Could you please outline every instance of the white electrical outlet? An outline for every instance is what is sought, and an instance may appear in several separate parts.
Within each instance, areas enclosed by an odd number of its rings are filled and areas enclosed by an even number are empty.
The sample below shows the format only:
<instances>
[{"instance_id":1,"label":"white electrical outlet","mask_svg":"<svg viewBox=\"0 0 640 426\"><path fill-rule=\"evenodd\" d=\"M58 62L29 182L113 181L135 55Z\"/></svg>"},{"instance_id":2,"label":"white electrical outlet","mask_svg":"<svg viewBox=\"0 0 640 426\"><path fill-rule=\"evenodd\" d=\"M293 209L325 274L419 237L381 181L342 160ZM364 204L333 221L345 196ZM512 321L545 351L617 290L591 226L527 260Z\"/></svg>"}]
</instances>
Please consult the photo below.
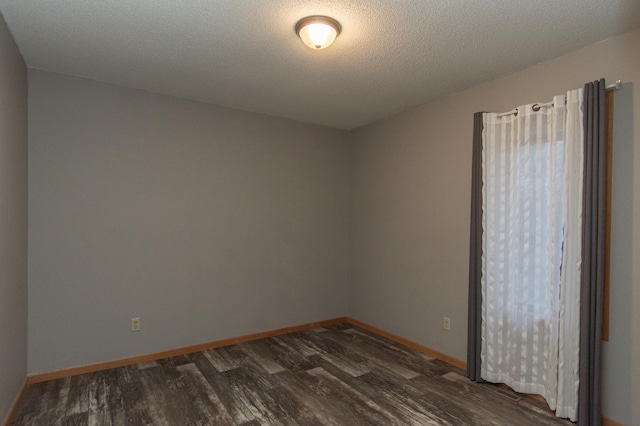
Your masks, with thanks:
<instances>
[{"instance_id":1,"label":"white electrical outlet","mask_svg":"<svg viewBox=\"0 0 640 426\"><path fill-rule=\"evenodd\" d=\"M131 331L133 332L140 331L141 329L141 322L140 318L131 318Z\"/></svg>"},{"instance_id":2,"label":"white electrical outlet","mask_svg":"<svg viewBox=\"0 0 640 426\"><path fill-rule=\"evenodd\" d=\"M451 321L449 317L443 317L443 329L447 331L450 331L451 329Z\"/></svg>"}]
</instances>

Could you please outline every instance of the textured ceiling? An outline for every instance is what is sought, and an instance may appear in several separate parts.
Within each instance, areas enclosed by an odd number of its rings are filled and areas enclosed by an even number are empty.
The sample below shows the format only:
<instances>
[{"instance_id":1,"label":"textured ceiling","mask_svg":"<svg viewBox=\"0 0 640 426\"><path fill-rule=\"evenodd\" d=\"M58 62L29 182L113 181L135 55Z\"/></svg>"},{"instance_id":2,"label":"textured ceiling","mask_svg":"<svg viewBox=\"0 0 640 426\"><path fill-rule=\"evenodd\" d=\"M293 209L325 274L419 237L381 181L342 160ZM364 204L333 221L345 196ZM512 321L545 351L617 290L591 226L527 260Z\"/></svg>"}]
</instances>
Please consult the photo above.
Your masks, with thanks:
<instances>
[{"instance_id":1,"label":"textured ceiling","mask_svg":"<svg viewBox=\"0 0 640 426\"><path fill-rule=\"evenodd\" d=\"M29 67L37 68L225 106L350 130L434 99L445 94L518 70L623 32L640 27L640 0L324 0L0 0L0 9ZM329 15L342 23L343 31L331 48L316 52L304 46L294 33L295 23L302 17L317 14Z\"/></svg>"}]
</instances>

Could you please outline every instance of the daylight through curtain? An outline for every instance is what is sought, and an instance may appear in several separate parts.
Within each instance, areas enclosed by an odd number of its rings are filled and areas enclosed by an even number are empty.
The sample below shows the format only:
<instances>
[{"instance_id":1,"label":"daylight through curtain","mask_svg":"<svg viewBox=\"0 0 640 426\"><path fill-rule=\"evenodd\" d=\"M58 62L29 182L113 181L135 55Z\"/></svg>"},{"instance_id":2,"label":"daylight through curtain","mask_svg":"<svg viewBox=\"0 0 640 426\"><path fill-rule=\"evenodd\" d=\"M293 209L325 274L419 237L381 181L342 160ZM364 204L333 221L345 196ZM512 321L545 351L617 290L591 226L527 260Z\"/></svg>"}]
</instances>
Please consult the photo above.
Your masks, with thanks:
<instances>
[{"instance_id":1,"label":"daylight through curtain","mask_svg":"<svg viewBox=\"0 0 640 426\"><path fill-rule=\"evenodd\" d=\"M483 113L482 134L482 211L480 339L480 377L486 381L506 383L516 391L543 395L559 416L576 419L578 379L579 293L582 196L582 88L554 98L553 103L537 108L533 104L519 107L516 114Z\"/></svg>"}]
</instances>

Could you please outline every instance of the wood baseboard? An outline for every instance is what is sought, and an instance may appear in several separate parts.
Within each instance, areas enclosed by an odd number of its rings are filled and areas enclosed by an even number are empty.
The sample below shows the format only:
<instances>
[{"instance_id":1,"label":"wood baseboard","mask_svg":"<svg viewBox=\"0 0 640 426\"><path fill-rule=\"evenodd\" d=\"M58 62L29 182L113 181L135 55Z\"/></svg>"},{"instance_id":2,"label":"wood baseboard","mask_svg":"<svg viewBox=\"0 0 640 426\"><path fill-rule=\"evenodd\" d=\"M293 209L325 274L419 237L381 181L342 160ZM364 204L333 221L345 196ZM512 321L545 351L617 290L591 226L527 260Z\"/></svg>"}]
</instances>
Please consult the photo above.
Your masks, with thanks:
<instances>
[{"instance_id":1,"label":"wood baseboard","mask_svg":"<svg viewBox=\"0 0 640 426\"><path fill-rule=\"evenodd\" d=\"M626 426L625 424L621 423L604 416L602 416L602 426Z\"/></svg>"},{"instance_id":2,"label":"wood baseboard","mask_svg":"<svg viewBox=\"0 0 640 426\"><path fill-rule=\"evenodd\" d=\"M467 366L466 362L442 353L407 339L386 331L350 317L346 317L346 322L347 322L384 337L401 344L417 350L425 354L433 357L459 368L466 370Z\"/></svg>"},{"instance_id":3,"label":"wood baseboard","mask_svg":"<svg viewBox=\"0 0 640 426\"><path fill-rule=\"evenodd\" d=\"M32 374L28 375L26 379L27 384L37 383L62 378L140 363L154 361L160 359L202 351L215 348L282 335L295 332L347 322L347 317L340 317L338 318L305 324L257 333L226 339L188 346L175 349L109 361L96 363L64 369L48 372Z\"/></svg>"},{"instance_id":4,"label":"wood baseboard","mask_svg":"<svg viewBox=\"0 0 640 426\"><path fill-rule=\"evenodd\" d=\"M4 426L8 426L9 422L13 415L16 409L19 402L22 398L24 392L28 383L27 382L25 379L14 401L9 410L5 419L2 424Z\"/></svg>"}]
</instances>

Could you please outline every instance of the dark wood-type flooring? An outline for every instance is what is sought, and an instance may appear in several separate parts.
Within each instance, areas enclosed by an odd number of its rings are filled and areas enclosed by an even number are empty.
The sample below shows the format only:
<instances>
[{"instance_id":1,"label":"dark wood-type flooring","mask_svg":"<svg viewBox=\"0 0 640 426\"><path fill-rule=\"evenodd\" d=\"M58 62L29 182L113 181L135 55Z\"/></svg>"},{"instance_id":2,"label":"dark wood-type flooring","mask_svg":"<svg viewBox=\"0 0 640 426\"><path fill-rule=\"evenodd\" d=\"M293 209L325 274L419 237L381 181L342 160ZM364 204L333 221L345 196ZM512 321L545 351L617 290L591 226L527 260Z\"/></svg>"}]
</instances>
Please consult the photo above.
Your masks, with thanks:
<instances>
[{"instance_id":1,"label":"dark wood-type flooring","mask_svg":"<svg viewBox=\"0 0 640 426\"><path fill-rule=\"evenodd\" d=\"M29 385L9 424L16 425L329 425L573 425L554 416L543 403L494 385L473 383L466 379L464 371L384 338L348 324L341 324L166 359Z\"/></svg>"}]
</instances>

